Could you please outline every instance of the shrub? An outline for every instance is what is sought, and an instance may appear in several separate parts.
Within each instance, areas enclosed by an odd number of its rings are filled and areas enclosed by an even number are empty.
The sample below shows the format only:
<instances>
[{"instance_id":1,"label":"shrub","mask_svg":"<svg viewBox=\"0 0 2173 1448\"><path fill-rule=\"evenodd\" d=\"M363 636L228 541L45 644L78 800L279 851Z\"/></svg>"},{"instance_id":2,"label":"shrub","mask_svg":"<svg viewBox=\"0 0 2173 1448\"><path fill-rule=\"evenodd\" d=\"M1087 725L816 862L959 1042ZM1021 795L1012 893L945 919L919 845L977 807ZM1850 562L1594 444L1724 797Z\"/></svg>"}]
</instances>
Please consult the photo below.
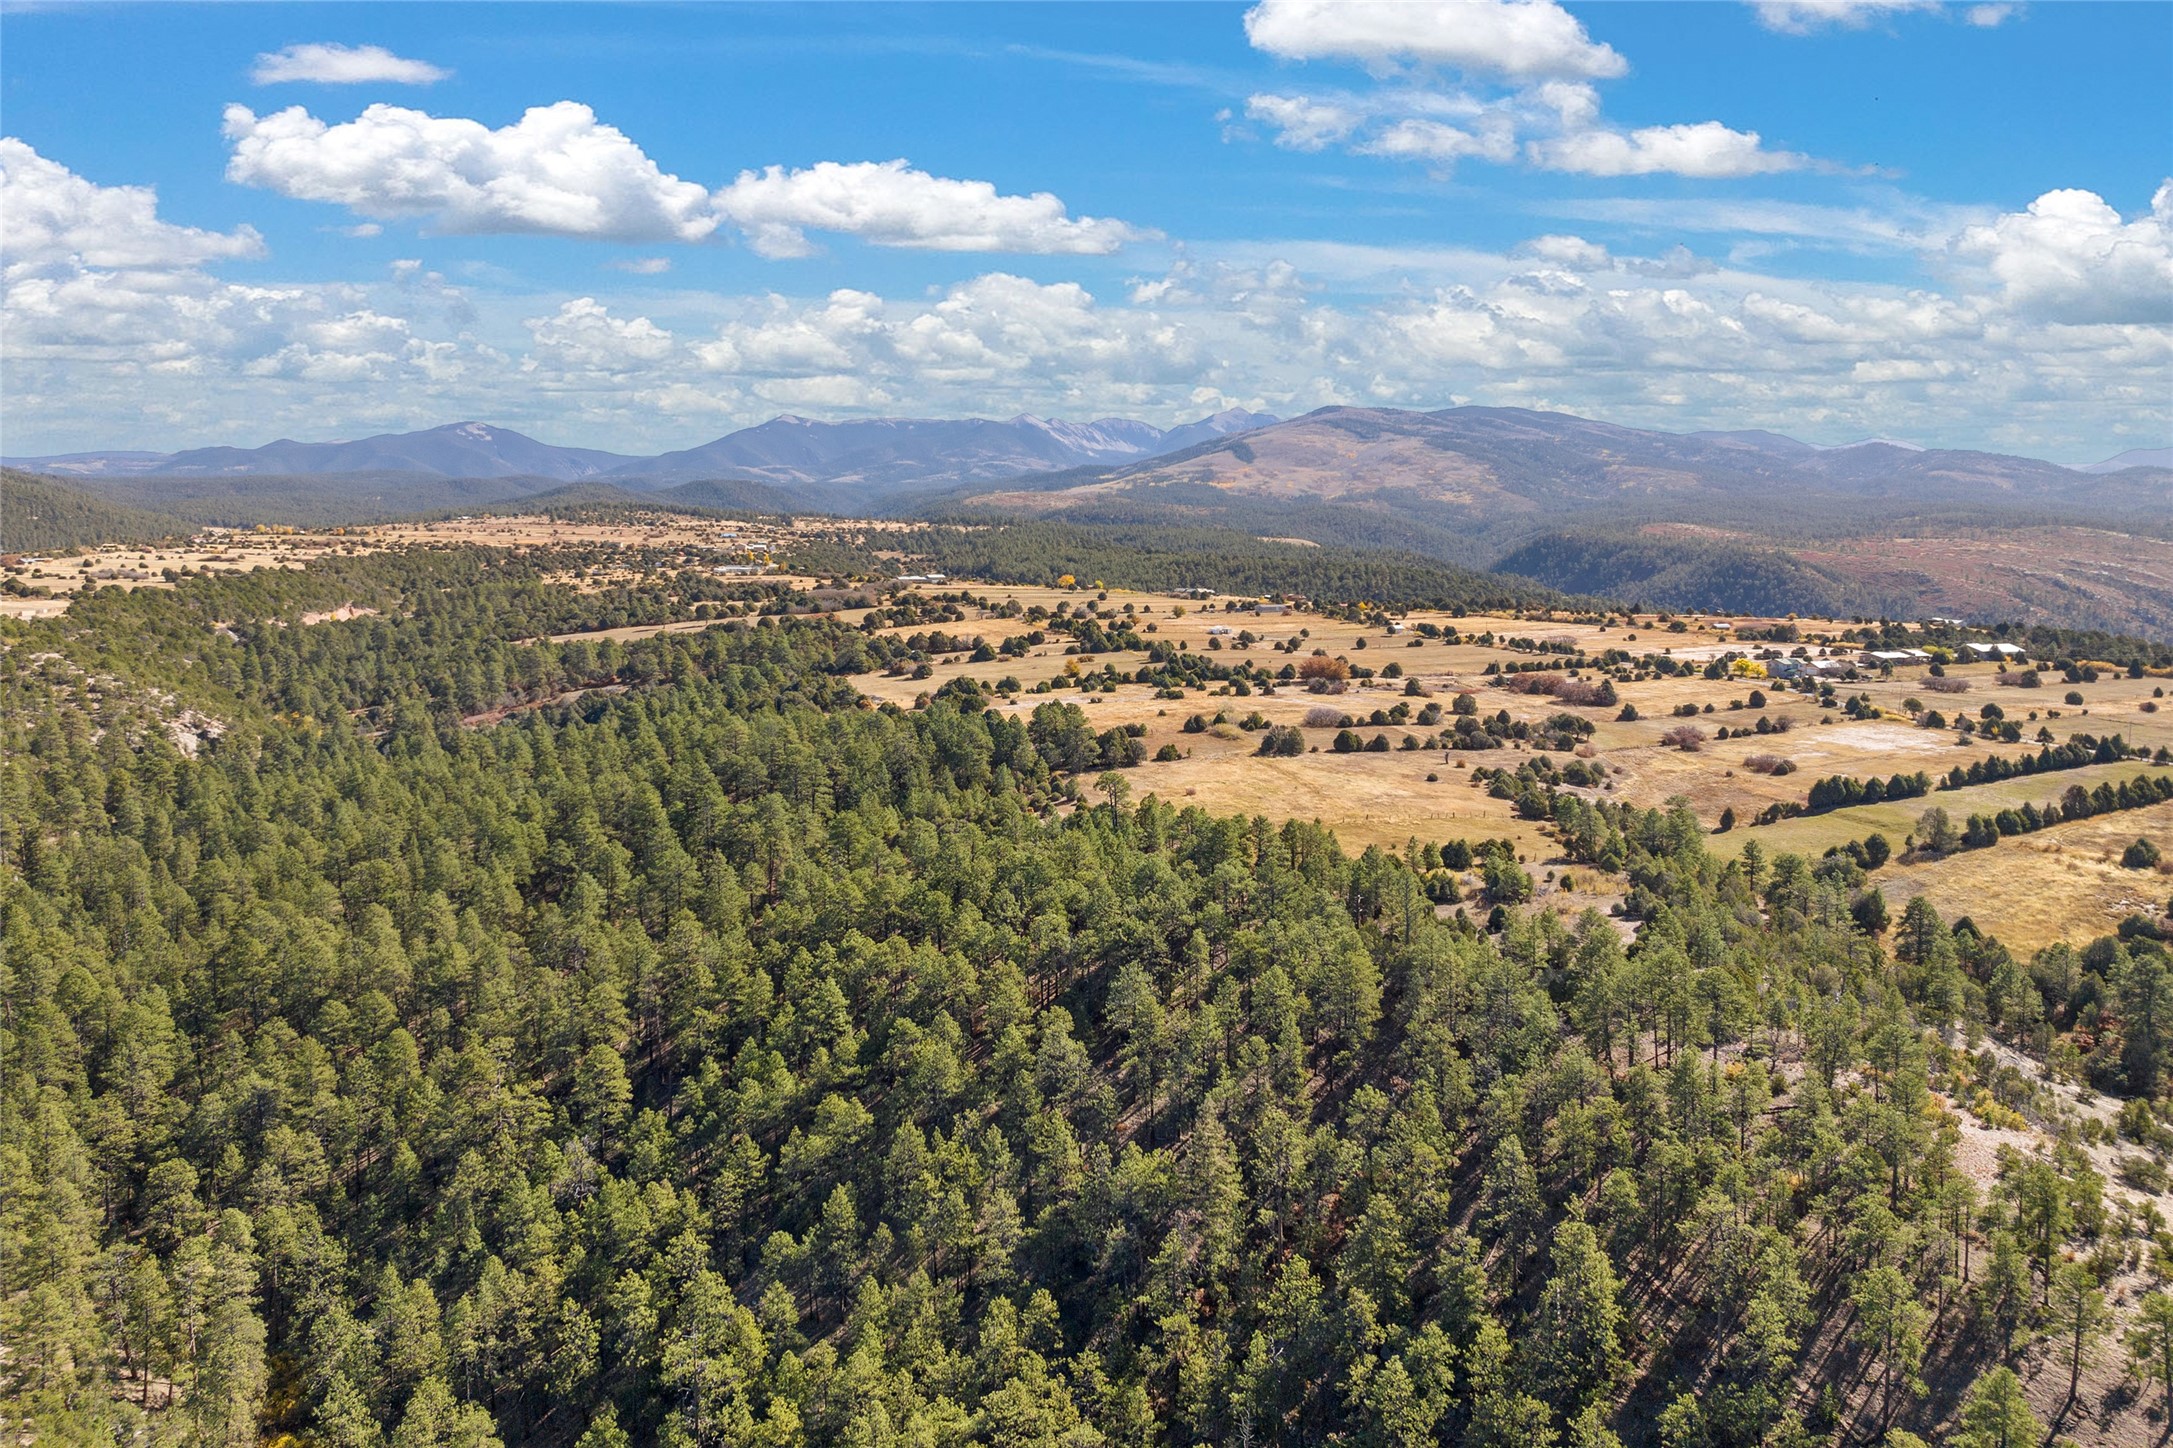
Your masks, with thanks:
<instances>
[{"instance_id":1,"label":"shrub","mask_svg":"<svg viewBox=\"0 0 2173 1448\"><path fill-rule=\"evenodd\" d=\"M1348 722L1347 716L1341 711L1328 706L1315 706L1308 709L1303 719L1304 726L1312 728L1343 728Z\"/></svg>"},{"instance_id":2,"label":"shrub","mask_svg":"<svg viewBox=\"0 0 2173 1448\"><path fill-rule=\"evenodd\" d=\"M1930 692L1946 694L1960 694L1969 692L1970 684L1968 680L1945 676L1939 677L1928 676L1920 681L1924 689Z\"/></svg>"},{"instance_id":3,"label":"shrub","mask_svg":"<svg viewBox=\"0 0 2173 1448\"><path fill-rule=\"evenodd\" d=\"M1755 773L1767 775L1783 775L1794 772L1794 763L1784 757L1768 753L1759 753L1747 756L1744 760L1744 767Z\"/></svg>"},{"instance_id":4,"label":"shrub","mask_svg":"<svg viewBox=\"0 0 2173 1448\"><path fill-rule=\"evenodd\" d=\"M1350 678L1350 667L1346 660L1321 654L1315 654L1301 661L1297 667L1297 677L1307 680L1327 680L1342 681Z\"/></svg>"},{"instance_id":5,"label":"shrub","mask_svg":"<svg viewBox=\"0 0 2173 1448\"><path fill-rule=\"evenodd\" d=\"M2134 1189L2154 1193L2163 1193L2169 1186L2168 1175L2164 1167L2150 1158L2138 1156L2121 1158L2118 1164L2119 1174L2123 1183Z\"/></svg>"},{"instance_id":6,"label":"shrub","mask_svg":"<svg viewBox=\"0 0 2173 1448\"><path fill-rule=\"evenodd\" d=\"M2125 868L2141 870L2155 868L2160 864L2162 856L2160 848L2148 838L2137 838L2123 853L2121 863Z\"/></svg>"},{"instance_id":7,"label":"shrub","mask_svg":"<svg viewBox=\"0 0 2173 1448\"><path fill-rule=\"evenodd\" d=\"M1520 694L1551 696L1566 704L1588 707L1602 707L1614 705L1618 699L1611 681L1604 678L1597 680L1575 679L1561 673L1547 672L1527 672L1508 675L1501 680L1503 687Z\"/></svg>"},{"instance_id":8,"label":"shrub","mask_svg":"<svg viewBox=\"0 0 2173 1448\"><path fill-rule=\"evenodd\" d=\"M1487 896L1498 906L1521 903L1531 899L1534 887L1531 876L1520 867L1512 856L1506 853L1489 851L1481 869Z\"/></svg>"},{"instance_id":9,"label":"shrub","mask_svg":"<svg viewBox=\"0 0 2173 1448\"><path fill-rule=\"evenodd\" d=\"M1661 737L1664 744L1689 752L1698 752L1707 736L1704 730L1695 725L1680 725L1669 729Z\"/></svg>"},{"instance_id":10,"label":"shrub","mask_svg":"<svg viewBox=\"0 0 2173 1448\"><path fill-rule=\"evenodd\" d=\"M2064 696L2064 703L2071 706L2082 706L2085 702L2085 697L2078 691L2070 690Z\"/></svg>"},{"instance_id":11,"label":"shrub","mask_svg":"<svg viewBox=\"0 0 2173 1448\"><path fill-rule=\"evenodd\" d=\"M1923 812L1919 817L1912 838L1916 848L1925 853L1937 856L1950 854L1958 847L1959 837L1945 809L1934 807Z\"/></svg>"}]
</instances>

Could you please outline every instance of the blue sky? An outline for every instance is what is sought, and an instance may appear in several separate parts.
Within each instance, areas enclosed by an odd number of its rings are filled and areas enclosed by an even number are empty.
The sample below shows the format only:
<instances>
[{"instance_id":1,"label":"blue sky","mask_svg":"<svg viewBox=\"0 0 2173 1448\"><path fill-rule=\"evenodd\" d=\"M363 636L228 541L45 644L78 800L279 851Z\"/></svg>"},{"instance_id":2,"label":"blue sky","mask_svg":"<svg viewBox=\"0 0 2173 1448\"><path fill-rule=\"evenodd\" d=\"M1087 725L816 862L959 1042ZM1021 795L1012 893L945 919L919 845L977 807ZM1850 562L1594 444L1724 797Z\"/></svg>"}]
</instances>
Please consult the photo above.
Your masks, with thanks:
<instances>
[{"instance_id":1,"label":"blue sky","mask_svg":"<svg viewBox=\"0 0 2173 1448\"><path fill-rule=\"evenodd\" d=\"M0 64L8 454L349 436L478 416L561 442L653 452L779 413L1190 417L1224 407L1531 405L1665 428L1764 426L1829 443L1873 435L2086 460L2173 437L2173 5L1927 5L1910 0L1558 6L1547 0L1375 4L1268 0L1256 5L382 6L106 6L8 9Z\"/></svg>"}]
</instances>

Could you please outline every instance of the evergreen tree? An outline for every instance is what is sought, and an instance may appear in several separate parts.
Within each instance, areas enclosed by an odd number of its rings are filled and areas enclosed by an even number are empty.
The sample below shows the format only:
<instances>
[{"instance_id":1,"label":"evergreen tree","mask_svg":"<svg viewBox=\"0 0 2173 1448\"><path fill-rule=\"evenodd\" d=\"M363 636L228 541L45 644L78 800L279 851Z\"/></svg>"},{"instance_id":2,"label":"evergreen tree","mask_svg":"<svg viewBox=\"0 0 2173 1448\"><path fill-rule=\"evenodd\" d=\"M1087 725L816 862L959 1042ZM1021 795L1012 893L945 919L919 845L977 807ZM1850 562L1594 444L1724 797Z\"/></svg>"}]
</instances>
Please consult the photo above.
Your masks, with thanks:
<instances>
[{"instance_id":1,"label":"evergreen tree","mask_svg":"<svg viewBox=\"0 0 2173 1448\"><path fill-rule=\"evenodd\" d=\"M1622 1315L1614 1269L1590 1227L1573 1216L1555 1229L1552 1250L1552 1271L1543 1290L1532 1327L1529 1350L1535 1386L1568 1419L1575 1420L1597 1395L1608 1392L1623 1368L1620 1332Z\"/></svg>"},{"instance_id":2,"label":"evergreen tree","mask_svg":"<svg viewBox=\"0 0 2173 1448\"><path fill-rule=\"evenodd\" d=\"M2027 1448L2040 1442L2045 1430L2027 1403L2020 1380L2012 1370L2001 1365L1977 1381L1960 1411L1961 1431L1952 1441L1960 1448Z\"/></svg>"}]
</instances>

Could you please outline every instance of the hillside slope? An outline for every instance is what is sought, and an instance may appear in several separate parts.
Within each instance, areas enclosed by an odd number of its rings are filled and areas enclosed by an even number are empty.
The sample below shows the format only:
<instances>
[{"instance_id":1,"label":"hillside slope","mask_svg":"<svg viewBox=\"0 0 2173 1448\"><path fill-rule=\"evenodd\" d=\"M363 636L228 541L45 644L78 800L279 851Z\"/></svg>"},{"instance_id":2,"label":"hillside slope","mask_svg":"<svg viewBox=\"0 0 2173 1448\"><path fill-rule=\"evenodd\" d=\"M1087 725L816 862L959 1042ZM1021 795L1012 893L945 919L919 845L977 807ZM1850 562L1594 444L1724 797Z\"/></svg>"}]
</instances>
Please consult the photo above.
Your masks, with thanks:
<instances>
[{"instance_id":1,"label":"hillside slope","mask_svg":"<svg viewBox=\"0 0 2173 1448\"><path fill-rule=\"evenodd\" d=\"M1495 570L1533 579L1564 591L1625 599L1669 609L1705 609L1762 615L1848 613L1846 584L1781 550L1751 542L1712 541L1631 534L1566 532L1543 535L1497 561Z\"/></svg>"},{"instance_id":2,"label":"hillside slope","mask_svg":"<svg viewBox=\"0 0 2173 1448\"><path fill-rule=\"evenodd\" d=\"M10 468L0 471L0 552L24 552L79 548L110 542L154 539L191 530L189 523L175 516L114 501L66 481Z\"/></svg>"}]
</instances>

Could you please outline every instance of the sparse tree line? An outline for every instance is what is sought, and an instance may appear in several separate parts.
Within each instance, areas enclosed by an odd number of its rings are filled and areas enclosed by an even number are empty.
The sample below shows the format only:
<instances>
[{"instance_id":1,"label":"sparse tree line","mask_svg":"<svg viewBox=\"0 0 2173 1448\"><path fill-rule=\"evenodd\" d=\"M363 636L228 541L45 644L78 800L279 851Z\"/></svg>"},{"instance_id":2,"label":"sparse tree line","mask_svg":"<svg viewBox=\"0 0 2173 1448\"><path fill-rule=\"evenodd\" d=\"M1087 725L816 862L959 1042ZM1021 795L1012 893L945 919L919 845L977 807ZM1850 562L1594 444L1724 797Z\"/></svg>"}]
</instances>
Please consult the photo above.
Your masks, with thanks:
<instances>
[{"instance_id":1,"label":"sparse tree line","mask_svg":"<svg viewBox=\"0 0 2173 1448\"><path fill-rule=\"evenodd\" d=\"M2040 806L2028 803L1991 812L1972 813L1958 828L1944 809L1928 810L1919 820L1911 839L1917 851L1935 857L1960 850L1991 847L2004 837L2027 834L2059 824L2122 811L2146 808L2173 798L2173 775L2144 773L2123 781L2102 780L2092 789L2072 784L2057 801Z\"/></svg>"},{"instance_id":2,"label":"sparse tree line","mask_svg":"<svg viewBox=\"0 0 2173 1448\"><path fill-rule=\"evenodd\" d=\"M2119 762L2126 759L2148 757L2148 750L2131 746L2118 734L2100 739L2087 734L2075 734L2065 744L2044 746L2034 755L2003 756L1991 755L1951 769L1937 787L1949 790L2090 765Z\"/></svg>"}]
</instances>

